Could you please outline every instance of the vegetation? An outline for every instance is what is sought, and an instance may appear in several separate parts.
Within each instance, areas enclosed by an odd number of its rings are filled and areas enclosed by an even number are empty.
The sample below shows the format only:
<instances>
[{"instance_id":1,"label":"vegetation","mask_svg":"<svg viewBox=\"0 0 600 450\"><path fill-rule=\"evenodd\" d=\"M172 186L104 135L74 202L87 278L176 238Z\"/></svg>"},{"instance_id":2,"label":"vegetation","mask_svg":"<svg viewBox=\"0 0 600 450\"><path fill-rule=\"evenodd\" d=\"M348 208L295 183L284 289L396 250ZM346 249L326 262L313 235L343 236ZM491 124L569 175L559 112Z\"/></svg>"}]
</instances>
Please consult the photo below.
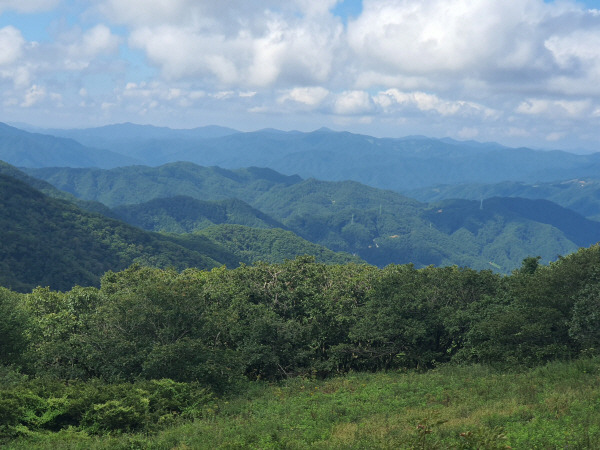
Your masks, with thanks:
<instances>
[{"instance_id":1,"label":"vegetation","mask_svg":"<svg viewBox=\"0 0 600 450\"><path fill-rule=\"evenodd\" d=\"M260 258L269 261L279 261L309 252L318 256L319 261L341 263L356 260L349 255L341 255L305 241L290 233L270 232L270 248L266 242L248 240L240 235L239 239L245 240L244 247L238 248L230 242L223 246L213 237L201 235L169 235L146 232L117 220L83 210L68 201L49 198L21 181L0 173L0 238L4 244L0 249L0 284L22 292L29 291L37 286L49 286L54 289L66 290L77 284L87 286L98 286L102 275L109 270L121 270L134 263L158 267L174 267L181 270L188 267L209 268L225 265L235 268L241 262L247 263ZM215 206L230 211L232 216L253 218L276 224L273 220L259 213L252 217L252 208L240 202L230 201ZM283 238L290 242L280 242ZM245 228L239 230L242 235Z\"/></svg>"},{"instance_id":2,"label":"vegetation","mask_svg":"<svg viewBox=\"0 0 600 450\"><path fill-rule=\"evenodd\" d=\"M3 244L0 248L0 284L19 291L27 291L39 285L50 286L55 289L70 289L74 284L89 285L99 285L100 277L108 270L121 270L135 262L164 267L172 266L180 268L193 267L211 268L226 263L236 266L239 260L236 256L206 239L197 238L196 249L189 249L179 244L176 239L146 232L104 216L84 211L68 202L49 198L25 184L11 177L0 175L0 204L2 211L0 218L0 238Z\"/></svg>"},{"instance_id":3,"label":"vegetation","mask_svg":"<svg viewBox=\"0 0 600 450\"><path fill-rule=\"evenodd\" d=\"M316 261L337 264L341 264L351 262L358 263L362 262L360 258L344 253L336 253L323 246L318 245L301 238L290 231L283 230L279 228L271 229L261 229L248 227L240 225L220 225L207 228L194 234L198 236L203 236L239 256L241 262L253 263L261 261L266 261L274 263L282 263L286 260L305 255L312 255Z\"/></svg>"},{"instance_id":4,"label":"vegetation","mask_svg":"<svg viewBox=\"0 0 600 450\"><path fill-rule=\"evenodd\" d=\"M158 231L174 233L190 233L213 225L224 224L234 224L257 228L285 228L284 225L240 200L232 199L217 201L204 201L185 196L176 196L169 198L161 198L140 204L118 206L113 209L114 213L124 221L131 224L150 231Z\"/></svg>"},{"instance_id":5,"label":"vegetation","mask_svg":"<svg viewBox=\"0 0 600 450\"><path fill-rule=\"evenodd\" d=\"M510 277L454 267L417 269L410 265L392 265L382 269L366 265L326 265L305 257L280 263L181 272L136 266L121 272L107 272L99 289L77 287L62 293L40 287L27 295L0 289L0 364L4 366L0 394L1 437L12 446L57 445L65 438L72 446L198 446L201 441L217 446L271 447L308 446L359 448L370 440L378 447L440 448L476 448L487 445L524 447L598 444L600 439L595 402L600 362L583 358L597 355L600 343L598 316L600 245L564 257L549 266L539 265L539 258L528 258ZM375 375L354 375L355 371L379 373ZM414 371L432 370L423 376Z\"/></svg>"},{"instance_id":6,"label":"vegetation","mask_svg":"<svg viewBox=\"0 0 600 450\"><path fill-rule=\"evenodd\" d=\"M519 266L521 260L533 254L540 255L544 263L600 241L600 224L547 201L506 198L486 199L482 204L478 201L448 201L426 205L393 192L372 188L353 181L330 182L284 176L268 169L249 168L232 171L216 168L201 167L190 163L174 163L155 168L137 166L111 170L73 169L41 169L30 172L84 199L100 201L116 208L125 220L150 230L187 231L204 227L211 223L233 223L256 226L272 226L275 221L305 239L333 250L355 254L369 263L382 267L391 263L414 263L418 268L432 264L468 266L480 270L489 268L506 274ZM237 198L251 205L253 210L239 202L211 204L206 201L223 201L228 198ZM197 199L197 204L192 200L181 195Z\"/></svg>"}]
</instances>

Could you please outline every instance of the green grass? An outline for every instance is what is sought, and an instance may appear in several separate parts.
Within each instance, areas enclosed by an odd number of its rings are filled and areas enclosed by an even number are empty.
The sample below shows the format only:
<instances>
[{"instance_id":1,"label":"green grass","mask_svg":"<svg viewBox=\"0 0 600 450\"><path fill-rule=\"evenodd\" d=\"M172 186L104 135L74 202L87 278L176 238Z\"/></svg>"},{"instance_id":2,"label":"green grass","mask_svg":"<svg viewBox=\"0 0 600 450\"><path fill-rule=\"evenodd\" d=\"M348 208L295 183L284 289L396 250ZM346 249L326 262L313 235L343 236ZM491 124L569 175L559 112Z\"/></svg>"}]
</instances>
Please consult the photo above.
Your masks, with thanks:
<instances>
[{"instance_id":1,"label":"green grass","mask_svg":"<svg viewBox=\"0 0 600 450\"><path fill-rule=\"evenodd\" d=\"M54 448L58 449L101 448L210 449L283 448L289 449L440 448L514 448L519 449L600 448L600 358L551 364L538 368L513 372L501 372L482 366L460 367L443 367L426 373L406 372L368 374L358 373L323 381L297 378L276 384L250 382L235 396L219 399L216 407L203 418L170 427L151 435L132 435L92 436L72 430L51 434L36 434L12 442L7 448Z\"/></svg>"}]
</instances>

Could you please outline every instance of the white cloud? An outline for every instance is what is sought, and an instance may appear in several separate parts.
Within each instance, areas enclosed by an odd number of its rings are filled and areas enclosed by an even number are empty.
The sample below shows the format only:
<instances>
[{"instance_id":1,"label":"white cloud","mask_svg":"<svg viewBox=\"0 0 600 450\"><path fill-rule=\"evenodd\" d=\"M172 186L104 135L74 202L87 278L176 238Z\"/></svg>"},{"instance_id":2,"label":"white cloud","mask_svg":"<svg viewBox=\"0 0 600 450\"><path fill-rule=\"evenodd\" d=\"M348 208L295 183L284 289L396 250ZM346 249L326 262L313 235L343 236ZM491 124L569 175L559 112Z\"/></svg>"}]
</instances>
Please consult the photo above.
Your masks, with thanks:
<instances>
[{"instance_id":1,"label":"white cloud","mask_svg":"<svg viewBox=\"0 0 600 450\"><path fill-rule=\"evenodd\" d=\"M462 129L458 131L457 135L462 139L472 139L476 138L479 134L479 130L477 128L469 127L463 127Z\"/></svg>"},{"instance_id":2,"label":"white cloud","mask_svg":"<svg viewBox=\"0 0 600 450\"><path fill-rule=\"evenodd\" d=\"M20 31L12 26L8 26L0 29L0 47L2 50L0 53L0 67L14 63L22 56L24 48L25 41Z\"/></svg>"},{"instance_id":3,"label":"white cloud","mask_svg":"<svg viewBox=\"0 0 600 450\"><path fill-rule=\"evenodd\" d=\"M364 59L386 71L399 70L406 74L445 73L462 72L466 70L482 70L492 62L494 68L526 62L530 63L538 57L537 50L539 42L535 35L537 23L542 16L541 3L535 0L483 1L475 2L467 0L424 0L419 2L402 0L364 0L363 15L350 23L348 35L351 47Z\"/></svg>"},{"instance_id":4,"label":"white cloud","mask_svg":"<svg viewBox=\"0 0 600 450\"><path fill-rule=\"evenodd\" d=\"M46 91L43 86L33 85L26 93L23 101L21 104L22 107L28 108L45 99L46 95Z\"/></svg>"},{"instance_id":5,"label":"white cloud","mask_svg":"<svg viewBox=\"0 0 600 450\"><path fill-rule=\"evenodd\" d=\"M129 26L131 30L129 42L132 47L143 50L154 65L160 68L166 79L173 80L199 78L209 85L263 87L290 83L303 85L327 82L332 76L336 50L340 46L343 29L341 22L333 17L328 10L336 4L335 0L319 2L304 0L283 3L274 1L261 2L260 7L247 1L235 0L224 2L197 2L188 0L156 1L141 9L138 0L108 0L102 9L108 16Z\"/></svg>"},{"instance_id":6,"label":"white cloud","mask_svg":"<svg viewBox=\"0 0 600 450\"><path fill-rule=\"evenodd\" d=\"M546 136L546 140L550 142L553 142L558 141L562 139L566 136L566 133L564 132L552 132Z\"/></svg>"},{"instance_id":7,"label":"white cloud","mask_svg":"<svg viewBox=\"0 0 600 450\"><path fill-rule=\"evenodd\" d=\"M600 76L600 17L582 9L573 2L566 1L547 4L539 0L476 1L464 0L364 0L363 14L348 25L348 44L354 53L360 87L367 88L396 80L398 84L387 86L408 89L468 91L468 85L474 80L495 93L500 92L510 95L516 88L534 90L542 88L555 91L597 89L593 80Z\"/></svg>"},{"instance_id":8,"label":"white cloud","mask_svg":"<svg viewBox=\"0 0 600 450\"><path fill-rule=\"evenodd\" d=\"M113 34L107 26L103 25L98 25L83 33L76 32L74 37L70 33L64 37L62 42L57 43L53 48L48 49L44 46L44 50L49 50L55 53L62 55L62 59L59 60L63 65L66 70L78 71L87 68L96 57L107 54L116 53L120 42L120 38ZM74 38L74 42L68 42Z\"/></svg>"},{"instance_id":9,"label":"white cloud","mask_svg":"<svg viewBox=\"0 0 600 450\"><path fill-rule=\"evenodd\" d=\"M516 109L517 113L529 115L535 115L553 117L567 117L574 118L586 116L591 112L593 106L591 100L557 100L537 99L533 98L522 102Z\"/></svg>"},{"instance_id":10,"label":"white cloud","mask_svg":"<svg viewBox=\"0 0 600 450\"><path fill-rule=\"evenodd\" d=\"M380 92L374 97L374 101L382 108L384 112L392 112L399 107L404 108L415 108L420 111L432 111L444 116L452 116L456 115L471 116L475 115L484 118L495 117L500 113L477 103L462 100L460 101L450 101L441 99L436 95L418 91L414 92L403 92L397 89L388 89L388 90Z\"/></svg>"},{"instance_id":11,"label":"white cloud","mask_svg":"<svg viewBox=\"0 0 600 450\"><path fill-rule=\"evenodd\" d=\"M338 95L334 103L333 109L336 114L347 115L364 114L371 111L373 107L373 104L369 95L367 92L355 90L353 91L345 91Z\"/></svg>"},{"instance_id":12,"label":"white cloud","mask_svg":"<svg viewBox=\"0 0 600 450\"><path fill-rule=\"evenodd\" d=\"M328 90L322 87L316 86L314 87L297 87L287 91L280 96L278 100L280 102L284 102L289 100L312 107L319 106L330 94Z\"/></svg>"}]
</instances>

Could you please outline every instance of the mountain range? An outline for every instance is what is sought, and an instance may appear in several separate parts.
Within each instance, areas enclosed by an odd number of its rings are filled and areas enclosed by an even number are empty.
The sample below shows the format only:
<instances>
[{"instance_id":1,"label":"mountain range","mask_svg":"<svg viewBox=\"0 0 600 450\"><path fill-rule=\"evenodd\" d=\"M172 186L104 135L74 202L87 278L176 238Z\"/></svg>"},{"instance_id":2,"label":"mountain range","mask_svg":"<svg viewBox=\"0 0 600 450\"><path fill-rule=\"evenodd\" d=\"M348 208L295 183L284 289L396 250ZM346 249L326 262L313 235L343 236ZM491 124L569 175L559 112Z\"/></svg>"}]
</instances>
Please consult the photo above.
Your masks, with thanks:
<instances>
[{"instance_id":1,"label":"mountain range","mask_svg":"<svg viewBox=\"0 0 600 450\"><path fill-rule=\"evenodd\" d=\"M52 166L112 168L129 164L162 165L170 162L187 161L206 166L217 166L231 169L254 166L270 168L284 174L333 181L353 180L375 187L400 191L442 184L471 183L493 183L505 181L519 181L527 183L562 180L596 175L600 168L600 154L578 155L561 151L545 151L526 148L510 148L492 143L462 142L449 139L435 139L418 136L402 138L382 138L323 129L311 132L283 131L268 129L251 132L242 132L222 127L205 127L188 130L179 130L130 124L121 124L96 128L73 130L39 130L56 136L29 133L6 126L0 127L0 158L12 164L24 167L47 167ZM31 151L22 135L18 155L5 144L6 136L17 133L31 135ZM34 144L42 138L52 142L52 158L42 159ZM79 154L86 155L87 161L75 156L70 146L79 145Z\"/></svg>"},{"instance_id":2,"label":"mountain range","mask_svg":"<svg viewBox=\"0 0 600 450\"><path fill-rule=\"evenodd\" d=\"M0 164L0 273L0 285L19 291L27 291L37 286L49 286L54 289L67 290L76 285L98 285L101 277L105 272L122 270L134 263L159 267L174 267L181 270L191 266L208 269L219 266L237 267L241 263L251 263L258 259L280 261L304 254L312 254L320 261L333 263L358 262L358 258L345 254L338 254L303 239L290 232L274 229L263 230L262 242L242 237L255 233L252 228L241 226L237 230L240 239L245 239L244 247L236 247L225 231L205 234L161 234L143 230L119 220L82 208L90 206L97 211L96 203L78 201L80 205L70 201L70 195L48 187L49 196L28 184L47 187L45 183L22 174L19 179L8 174L19 174L18 170L6 164ZM272 242L269 247L264 244L268 241Z\"/></svg>"},{"instance_id":3,"label":"mountain range","mask_svg":"<svg viewBox=\"0 0 600 450\"><path fill-rule=\"evenodd\" d=\"M426 202L437 201L447 199L464 199L479 200L494 197L519 197L533 199L542 199L549 200L562 206L573 210L586 217L596 220L600 220L600 178L582 177L565 180L550 182L527 183L511 181L487 184L479 183L448 185L441 185L404 191L405 195Z\"/></svg>"},{"instance_id":4,"label":"mountain range","mask_svg":"<svg viewBox=\"0 0 600 450\"><path fill-rule=\"evenodd\" d=\"M0 215L8 231L3 279L21 290L38 283L70 288L69 283L95 284L104 270L117 270L134 262L155 265L212 267L265 260L275 262L307 252L326 262L365 261L382 267L391 263L413 263L418 267L453 264L508 273L529 256L539 255L544 263L600 241L600 223L592 219L600 217L600 182L594 178L600 163L600 154L578 155L565 152L507 148L495 143L463 142L414 136L398 139L386 139L322 129L310 133L267 129L248 133L214 126L183 130L128 124L77 130L35 130L31 132L0 124L0 162L6 206ZM65 267L91 253L95 262L84 261L79 267L64 269L64 280L56 282L57 271L44 278L45 269L15 281L20 270L48 257L37 253L47 242L53 250L64 248L64 258L53 267ZM48 230L74 229L75 241L45 235ZM10 272L21 248L25 250L25 266ZM12 218L31 217L33 234ZM21 244L18 230L24 230L23 236L36 245ZM80 241L85 249L101 248L90 252L74 250ZM28 200L18 204L8 200L11 195ZM21 189L17 196L10 187Z\"/></svg>"},{"instance_id":5,"label":"mountain range","mask_svg":"<svg viewBox=\"0 0 600 450\"><path fill-rule=\"evenodd\" d=\"M191 231L204 228L216 222L210 216L220 215L222 223L227 223L228 214L222 203L213 205L202 214L207 205L199 202L222 202L227 199L236 199L238 210L245 201L243 224L255 223L261 211L260 227L276 223L305 239L333 250L355 254L369 263L383 266L392 263L413 263L418 266L455 264L480 269L492 269L507 273L518 266L526 256L539 255L547 262L600 240L600 223L587 219L575 212L545 200L497 198L480 201L450 201L423 203L392 191L373 188L354 181L331 182L283 175L270 169L251 168L232 170L181 162L155 167L139 166L123 167L109 170L60 168L26 169L28 173L82 199L101 202L110 207L124 219L150 230L175 231Z\"/></svg>"}]
</instances>

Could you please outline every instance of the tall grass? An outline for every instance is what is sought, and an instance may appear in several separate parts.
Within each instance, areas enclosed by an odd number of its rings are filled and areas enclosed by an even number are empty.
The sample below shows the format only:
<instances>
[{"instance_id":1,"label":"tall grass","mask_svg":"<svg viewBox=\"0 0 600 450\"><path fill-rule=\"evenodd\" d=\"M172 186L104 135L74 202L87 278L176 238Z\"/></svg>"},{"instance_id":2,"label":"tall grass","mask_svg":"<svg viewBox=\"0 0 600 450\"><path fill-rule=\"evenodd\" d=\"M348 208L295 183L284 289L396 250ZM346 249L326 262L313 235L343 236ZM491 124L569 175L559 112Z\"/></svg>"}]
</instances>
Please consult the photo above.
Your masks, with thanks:
<instances>
[{"instance_id":1,"label":"tall grass","mask_svg":"<svg viewBox=\"0 0 600 450\"><path fill-rule=\"evenodd\" d=\"M251 381L236 395L219 399L215 408L201 419L176 425L151 435L135 434L92 436L71 429L49 434L25 436L6 446L17 449L48 448L66 449L111 448L195 449L276 448L296 449L433 448L514 448L575 449L600 448L600 359L586 359L569 362L556 362L533 369L508 372L499 371L483 366L458 367L449 366L426 372L353 373L342 377L320 380L294 378L275 384Z\"/></svg>"}]
</instances>

